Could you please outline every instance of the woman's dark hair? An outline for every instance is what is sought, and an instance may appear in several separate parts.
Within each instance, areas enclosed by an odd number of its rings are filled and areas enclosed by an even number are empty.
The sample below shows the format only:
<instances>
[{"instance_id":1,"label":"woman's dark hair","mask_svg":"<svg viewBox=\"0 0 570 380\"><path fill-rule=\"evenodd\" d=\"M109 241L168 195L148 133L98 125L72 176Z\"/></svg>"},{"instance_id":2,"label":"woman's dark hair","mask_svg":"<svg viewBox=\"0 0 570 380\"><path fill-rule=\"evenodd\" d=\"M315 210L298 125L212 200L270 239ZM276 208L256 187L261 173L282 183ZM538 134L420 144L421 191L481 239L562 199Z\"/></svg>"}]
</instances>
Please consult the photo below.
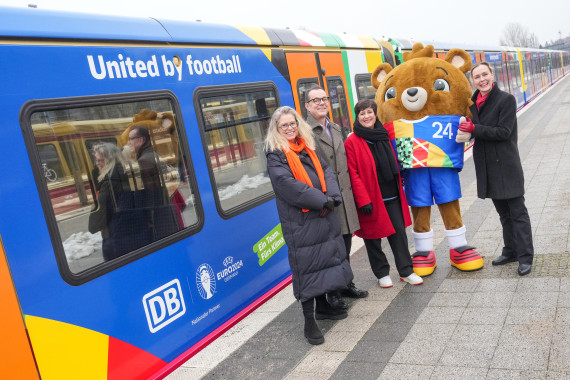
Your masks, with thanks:
<instances>
[{"instance_id":1,"label":"woman's dark hair","mask_svg":"<svg viewBox=\"0 0 570 380\"><path fill-rule=\"evenodd\" d=\"M355 106L355 116L359 116L358 115L361 111L366 109L368 108L372 108L374 112L375 115L377 115L377 105L374 100L366 98L366 99L359 100Z\"/></svg>"}]
</instances>

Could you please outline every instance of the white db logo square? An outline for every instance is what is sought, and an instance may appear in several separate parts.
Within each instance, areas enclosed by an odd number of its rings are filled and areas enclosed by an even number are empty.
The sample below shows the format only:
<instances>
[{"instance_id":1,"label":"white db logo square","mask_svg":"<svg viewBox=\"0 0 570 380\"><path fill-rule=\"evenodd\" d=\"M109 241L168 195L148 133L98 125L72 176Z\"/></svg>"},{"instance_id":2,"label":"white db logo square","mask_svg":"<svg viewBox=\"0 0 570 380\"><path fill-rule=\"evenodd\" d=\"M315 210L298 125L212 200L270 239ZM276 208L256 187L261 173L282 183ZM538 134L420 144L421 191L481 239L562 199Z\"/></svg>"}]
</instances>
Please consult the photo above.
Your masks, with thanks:
<instances>
[{"instance_id":1,"label":"white db logo square","mask_svg":"<svg viewBox=\"0 0 570 380\"><path fill-rule=\"evenodd\" d=\"M175 279L144 295L142 299L150 331L154 333L185 314L185 306L179 280Z\"/></svg>"}]
</instances>

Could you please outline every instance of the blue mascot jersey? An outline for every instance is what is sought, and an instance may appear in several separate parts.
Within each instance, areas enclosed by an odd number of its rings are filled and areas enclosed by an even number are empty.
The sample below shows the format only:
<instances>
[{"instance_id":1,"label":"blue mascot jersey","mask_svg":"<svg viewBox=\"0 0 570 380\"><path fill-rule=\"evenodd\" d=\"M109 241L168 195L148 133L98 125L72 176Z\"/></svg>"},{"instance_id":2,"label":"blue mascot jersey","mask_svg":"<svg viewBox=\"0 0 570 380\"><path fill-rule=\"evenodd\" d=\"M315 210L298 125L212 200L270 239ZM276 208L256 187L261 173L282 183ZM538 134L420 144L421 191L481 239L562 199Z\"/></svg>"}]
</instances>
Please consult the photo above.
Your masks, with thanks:
<instances>
[{"instance_id":1,"label":"blue mascot jersey","mask_svg":"<svg viewBox=\"0 0 570 380\"><path fill-rule=\"evenodd\" d=\"M464 144L455 142L458 129L459 121L462 116L458 115L434 115L411 121L400 119L384 125L389 134L392 143L397 155L398 161L402 169L410 169L424 167L441 167L461 169L463 165Z\"/></svg>"}]
</instances>

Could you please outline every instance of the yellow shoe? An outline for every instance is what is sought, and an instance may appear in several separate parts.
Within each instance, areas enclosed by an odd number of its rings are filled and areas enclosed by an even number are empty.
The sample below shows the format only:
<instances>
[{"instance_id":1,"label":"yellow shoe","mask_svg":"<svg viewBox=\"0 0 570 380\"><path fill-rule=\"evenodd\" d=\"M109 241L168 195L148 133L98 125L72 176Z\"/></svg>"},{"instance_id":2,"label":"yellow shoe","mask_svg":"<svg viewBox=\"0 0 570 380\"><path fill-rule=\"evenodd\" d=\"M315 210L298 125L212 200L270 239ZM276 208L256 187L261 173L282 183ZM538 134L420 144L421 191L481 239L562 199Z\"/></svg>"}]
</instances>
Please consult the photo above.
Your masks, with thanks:
<instances>
[{"instance_id":1,"label":"yellow shoe","mask_svg":"<svg viewBox=\"0 0 570 380\"><path fill-rule=\"evenodd\" d=\"M476 247L467 246L463 246L454 249L450 249L450 257L451 265L462 271L475 271L481 269L484 265L482 256L478 252L473 249Z\"/></svg>"},{"instance_id":2,"label":"yellow shoe","mask_svg":"<svg viewBox=\"0 0 570 380\"><path fill-rule=\"evenodd\" d=\"M413 269L416 275L423 277L431 275L434 271L437 265L435 256L434 251L423 251L421 252L417 252L412 255Z\"/></svg>"}]
</instances>

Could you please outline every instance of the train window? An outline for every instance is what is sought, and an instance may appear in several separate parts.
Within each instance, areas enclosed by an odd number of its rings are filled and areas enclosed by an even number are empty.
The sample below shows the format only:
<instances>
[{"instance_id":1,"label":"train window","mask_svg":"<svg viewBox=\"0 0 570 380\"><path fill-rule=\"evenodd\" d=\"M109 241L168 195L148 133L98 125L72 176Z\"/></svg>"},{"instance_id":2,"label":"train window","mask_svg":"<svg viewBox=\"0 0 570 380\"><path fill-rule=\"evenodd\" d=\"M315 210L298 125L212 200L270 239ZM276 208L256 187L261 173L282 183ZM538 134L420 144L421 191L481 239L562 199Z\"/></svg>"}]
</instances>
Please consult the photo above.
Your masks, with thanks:
<instances>
[{"instance_id":1,"label":"train window","mask_svg":"<svg viewBox=\"0 0 570 380\"><path fill-rule=\"evenodd\" d=\"M495 81L501 90L505 90L504 84L503 81L503 74L502 67L500 62L493 62L495 63L490 63L494 66Z\"/></svg>"},{"instance_id":2,"label":"train window","mask_svg":"<svg viewBox=\"0 0 570 380\"><path fill-rule=\"evenodd\" d=\"M297 83L297 88L300 106L301 111L303 119L307 119L307 111L305 107L305 100L306 102L305 95L307 90L314 86L319 86L318 78L314 77L315 78L307 78L299 79Z\"/></svg>"},{"instance_id":3,"label":"train window","mask_svg":"<svg viewBox=\"0 0 570 380\"><path fill-rule=\"evenodd\" d=\"M334 122L344 128L348 131L352 130L350 123L350 118L347 103L347 99L343 83L341 78L337 76L327 77L327 84L333 118Z\"/></svg>"},{"instance_id":4,"label":"train window","mask_svg":"<svg viewBox=\"0 0 570 380\"><path fill-rule=\"evenodd\" d=\"M37 181L62 276L75 286L152 252L196 231L202 218L189 154L186 147L182 122L173 94L165 92L154 92L149 94L142 94L53 100L45 102L31 102L24 107L31 134L26 133L26 139L35 167Z\"/></svg>"},{"instance_id":5,"label":"train window","mask_svg":"<svg viewBox=\"0 0 570 380\"><path fill-rule=\"evenodd\" d=\"M357 89L357 95L359 101L366 98L371 99L375 99L376 89L372 85L371 80L371 76L370 72L365 74L355 74L355 82Z\"/></svg>"},{"instance_id":6,"label":"train window","mask_svg":"<svg viewBox=\"0 0 570 380\"><path fill-rule=\"evenodd\" d=\"M197 89L194 96L196 107L199 111L199 121L202 127L205 153L210 168L212 185L219 213L224 218L232 217L274 197L267 171L264 149L264 143L271 116L279 105L276 86L272 83L265 82L258 84L251 84L224 86L204 87Z\"/></svg>"}]
</instances>

